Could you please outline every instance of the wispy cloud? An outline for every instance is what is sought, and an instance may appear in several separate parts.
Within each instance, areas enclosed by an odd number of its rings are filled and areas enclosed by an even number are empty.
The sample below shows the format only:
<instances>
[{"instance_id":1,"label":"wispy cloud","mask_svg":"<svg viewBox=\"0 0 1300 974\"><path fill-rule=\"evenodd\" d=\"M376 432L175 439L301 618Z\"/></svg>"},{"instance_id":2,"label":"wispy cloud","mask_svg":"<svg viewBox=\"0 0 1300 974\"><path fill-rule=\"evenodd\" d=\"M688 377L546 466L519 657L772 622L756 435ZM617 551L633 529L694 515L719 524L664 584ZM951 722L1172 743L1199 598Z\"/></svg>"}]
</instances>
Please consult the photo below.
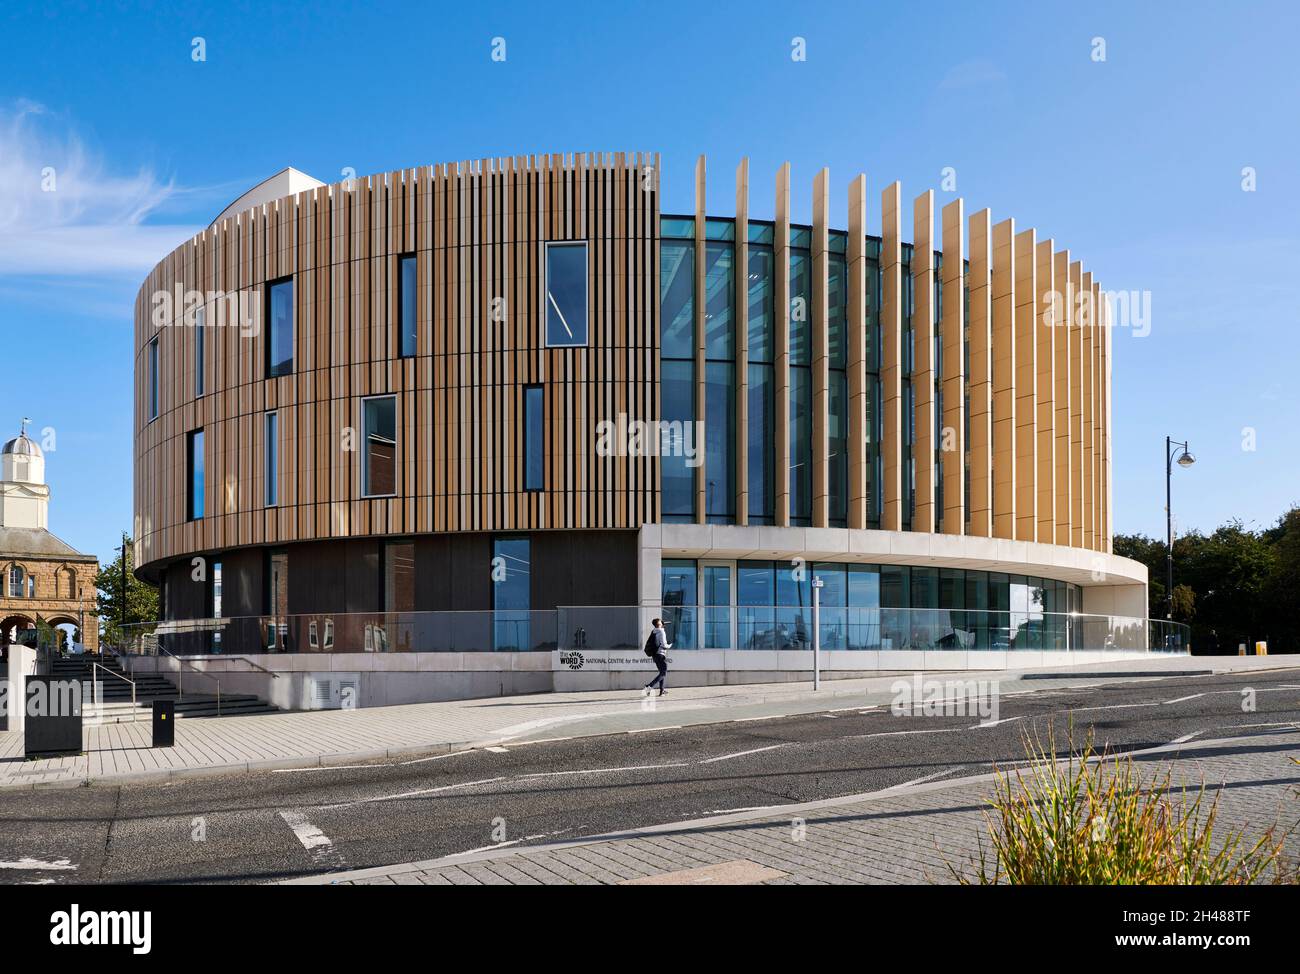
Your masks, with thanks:
<instances>
[{"instance_id":1,"label":"wispy cloud","mask_svg":"<svg viewBox=\"0 0 1300 974\"><path fill-rule=\"evenodd\" d=\"M150 269L166 253L201 229L187 224L149 221L158 219L167 206L190 193L146 168L130 174L113 173L101 158L89 149L70 123L33 101L20 100L0 108L0 276L36 275L113 277L127 274L138 277Z\"/></svg>"}]
</instances>

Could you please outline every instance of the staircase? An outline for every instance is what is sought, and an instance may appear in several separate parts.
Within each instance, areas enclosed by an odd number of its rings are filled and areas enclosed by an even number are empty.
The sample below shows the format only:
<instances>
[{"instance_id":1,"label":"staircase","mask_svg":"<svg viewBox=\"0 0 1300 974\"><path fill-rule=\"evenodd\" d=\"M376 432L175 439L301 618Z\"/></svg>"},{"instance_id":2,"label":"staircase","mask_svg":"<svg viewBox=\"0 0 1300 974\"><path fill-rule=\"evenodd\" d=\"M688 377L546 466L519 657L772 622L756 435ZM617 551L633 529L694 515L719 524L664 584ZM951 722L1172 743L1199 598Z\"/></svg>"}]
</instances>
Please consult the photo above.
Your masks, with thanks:
<instances>
[{"instance_id":1,"label":"staircase","mask_svg":"<svg viewBox=\"0 0 1300 974\"><path fill-rule=\"evenodd\" d=\"M52 659L51 675L66 680L79 680L83 688L83 718L104 723L149 719L153 701L157 699L175 700L175 717L205 717L273 713L279 709L253 695L221 693L219 714L215 682L195 674L186 674L186 691L182 700L175 685L162 675L155 673L126 674L117 658L104 654L100 656L75 656ZM98 705L94 701L92 679L98 681ZM135 704L132 704L132 684L126 680L134 681ZM192 684L204 691L187 689ZM98 663L101 668L96 670L93 663Z\"/></svg>"}]
</instances>

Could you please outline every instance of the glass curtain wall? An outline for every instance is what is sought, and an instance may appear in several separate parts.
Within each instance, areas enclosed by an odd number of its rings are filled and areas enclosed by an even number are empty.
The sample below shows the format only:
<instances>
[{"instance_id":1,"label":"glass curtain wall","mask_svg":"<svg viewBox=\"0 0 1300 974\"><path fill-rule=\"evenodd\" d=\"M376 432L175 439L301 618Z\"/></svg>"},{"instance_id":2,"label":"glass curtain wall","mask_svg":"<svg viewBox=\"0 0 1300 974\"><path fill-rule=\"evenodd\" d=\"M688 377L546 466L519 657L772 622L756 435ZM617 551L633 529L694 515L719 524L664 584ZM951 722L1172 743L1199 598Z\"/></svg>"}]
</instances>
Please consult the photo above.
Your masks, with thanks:
<instances>
[{"instance_id":1,"label":"glass curtain wall","mask_svg":"<svg viewBox=\"0 0 1300 974\"><path fill-rule=\"evenodd\" d=\"M734 608L736 649L806 649L811 647L811 577L822 577L819 626L822 649L841 650L1021 650L1063 650L1077 645L1072 641L1070 612L1082 601L1079 586L1049 579L972 570L869 564L819 563L797 567L783 561L744 560L736 562L732 603L732 569L688 560L666 560L662 563L663 617L678 648L696 647L697 604L709 605L702 638L706 648L728 648Z\"/></svg>"},{"instance_id":2,"label":"glass curtain wall","mask_svg":"<svg viewBox=\"0 0 1300 974\"><path fill-rule=\"evenodd\" d=\"M789 363L790 406L789 413L790 488L790 524L796 526L811 525L812 495L812 408L811 286L812 282L811 233L807 227L792 227L790 242L790 334Z\"/></svg>"},{"instance_id":3,"label":"glass curtain wall","mask_svg":"<svg viewBox=\"0 0 1300 974\"><path fill-rule=\"evenodd\" d=\"M833 232L829 235L828 274L828 415L827 420L828 454L828 519L831 527L846 527L849 495L847 448L848 442L849 401L847 376L848 328L848 276L846 256L847 235Z\"/></svg>"},{"instance_id":4,"label":"glass curtain wall","mask_svg":"<svg viewBox=\"0 0 1300 974\"><path fill-rule=\"evenodd\" d=\"M706 481L705 486L706 519L711 523L735 523L735 473L736 408L735 317L733 311L735 298L734 245L735 226L733 221L709 220L706 224L705 283L705 355L706 359L705 400Z\"/></svg>"},{"instance_id":5,"label":"glass curtain wall","mask_svg":"<svg viewBox=\"0 0 1300 974\"><path fill-rule=\"evenodd\" d=\"M661 222L661 420L661 503L663 520L672 523L693 522L695 518L694 468L690 466L688 454L696 451L694 383L695 328L694 220L665 217Z\"/></svg>"},{"instance_id":6,"label":"glass curtain wall","mask_svg":"<svg viewBox=\"0 0 1300 974\"><path fill-rule=\"evenodd\" d=\"M747 284L748 304L748 334L747 393L748 423L747 460L748 520L750 524L770 525L775 523L775 475L774 276L773 230L772 224L750 223L748 227Z\"/></svg>"}]
</instances>

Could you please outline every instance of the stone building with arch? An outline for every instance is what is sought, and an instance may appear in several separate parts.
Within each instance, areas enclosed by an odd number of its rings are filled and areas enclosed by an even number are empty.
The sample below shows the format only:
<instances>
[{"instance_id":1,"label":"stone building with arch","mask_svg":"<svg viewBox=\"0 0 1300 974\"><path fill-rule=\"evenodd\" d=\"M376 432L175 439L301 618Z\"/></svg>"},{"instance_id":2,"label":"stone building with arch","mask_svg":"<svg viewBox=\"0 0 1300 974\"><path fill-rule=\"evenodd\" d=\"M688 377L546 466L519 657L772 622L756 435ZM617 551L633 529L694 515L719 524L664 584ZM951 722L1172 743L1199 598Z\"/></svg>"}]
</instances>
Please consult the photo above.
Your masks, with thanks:
<instances>
[{"instance_id":1,"label":"stone building with arch","mask_svg":"<svg viewBox=\"0 0 1300 974\"><path fill-rule=\"evenodd\" d=\"M6 442L0 450L0 653L16 641L35 640L38 627L42 622L53 628L69 625L79 632L86 652L98 653L99 639L95 579L99 569L97 557L78 551L48 531L49 486L45 483L44 455L40 446L26 435L26 419L18 436Z\"/></svg>"}]
</instances>

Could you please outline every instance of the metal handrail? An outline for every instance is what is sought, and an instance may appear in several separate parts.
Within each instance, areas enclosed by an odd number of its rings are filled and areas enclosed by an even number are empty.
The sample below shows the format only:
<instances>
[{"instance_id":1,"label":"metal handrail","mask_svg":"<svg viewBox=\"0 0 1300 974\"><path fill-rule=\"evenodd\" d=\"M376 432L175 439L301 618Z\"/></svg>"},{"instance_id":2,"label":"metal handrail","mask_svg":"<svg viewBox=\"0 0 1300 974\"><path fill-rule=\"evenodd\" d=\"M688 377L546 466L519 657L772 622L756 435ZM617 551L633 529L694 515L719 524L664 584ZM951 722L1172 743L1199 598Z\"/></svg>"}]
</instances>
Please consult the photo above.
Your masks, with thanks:
<instances>
[{"instance_id":1,"label":"metal handrail","mask_svg":"<svg viewBox=\"0 0 1300 974\"><path fill-rule=\"evenodd\" d=\"M183 667L187 666L200 676L212 680L216 683L217 691L216 695L217 701L217 716L221 716L221 691L220 680L212 675L201 670L172 653L164 647L158 646L159 654L166 654L178 663L178 691L179 699L183 701L184 697L183 680Z\"/></svg>"},{"instance_id":2,"label":"metal handrail","mask_svg":"<svg viewBox=\"0 0 1300 974\"><path fill-rule=\"evenodd\" d=\"M92 662L92 701L102 706L102 700L96 687L100 681L96 677L96 671L101 670L130 684L132 697L132 722L137 719L138 713L136 683L125 676L99 664Z\"/></svg>"}]
</instances>

